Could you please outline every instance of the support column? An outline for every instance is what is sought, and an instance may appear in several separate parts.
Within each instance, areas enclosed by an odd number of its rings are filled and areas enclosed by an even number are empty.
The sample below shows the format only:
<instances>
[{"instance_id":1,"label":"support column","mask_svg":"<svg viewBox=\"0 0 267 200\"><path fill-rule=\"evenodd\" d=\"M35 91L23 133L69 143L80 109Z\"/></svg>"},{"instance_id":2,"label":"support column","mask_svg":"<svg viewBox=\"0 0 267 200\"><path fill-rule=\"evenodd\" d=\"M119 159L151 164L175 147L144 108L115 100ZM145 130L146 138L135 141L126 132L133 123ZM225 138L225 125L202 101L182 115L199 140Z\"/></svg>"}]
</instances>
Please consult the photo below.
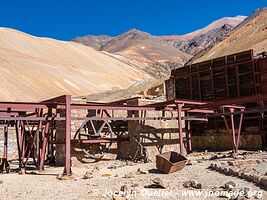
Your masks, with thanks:
<instances>
[{"instance_id":1,"label":"support column","mask_svg":"<svg viewBox=\"0 0 267 200\"><path fill-rule=\"evenodd\" d=\"M234 151L237 151L236 146L236 137L235 128L234 121L234 117L233 113L235 109L234 108L230 108L231 117L230 115L231 119L231 124L232 134L232 138L234 149Z\"/></svg>"},{"instance_id":2,"label":"support column","mask_svg":"<svg viewBox=\"0 0 267 200\"><path fill-rule=\"evenodd\" d=\"M15 125L16 133L17 147L19 162L19 167L21 170L22 166L21 153L20 141L21 137L20 136L19 129L20 121L16 121Z\"/></svg>"},{"instance_id":3,"label":"support column","mask_svg":"<svg viewBox=\"0 0 267 200\"><path fill-rule=\"evenodd\" d=\"M4 126L4 150L3 157L4 158L0 159L0 173L7 172L5 173L9 173L9 164L7 159L8 143L8 125Z\"/></svg>"},{"instance_id":4,"label":"support column","mask_svg":"<svg viewBox=\"0 0 267 200\"><path fill-rule=\"evenodd\" d=\"M239 147L240 141L240 137L242 125L243 117L243 113L245 109L245 107L239 106L222 106L223 116L222 116L224 120L226 127L228 133L232 135L233 151L236 152L237 152ZM236 110L239 110L240 114L240 117L238 127L237 134L236 136L235 121L234 115ZM231 129L230 127L227 120L226 115L227 115L230 114L231 125ZM229 111L230 112L226 113L225 109L229 109Z\"/></svg>"},{"instance_id":5,"label":"support column","mask_svg":"<svg viewBox=\"0 0 267 200\"><path fill-rule=\"evenodd\" d=\"M179 138L179 144L180 154L185 155L186 153L184 151L183 139L182 124L182 108L184 104L176 104L177 108L178 116L178 122Z\"/></svg>"},{"instance_id":6,"label":"support column","mask_svg":"<svg viewBox=\"0 0 267 200\"><path fill-rule=\"evenodd\" d=\"M191 136L192 138L191 129L191 121L187 120L189 121L186 121L187 125L186 123L187 127L186 125L187 131L187 141L188 149L191 153L192 151L192 140Z\"/></svg>"},{"instance_id":7,"label":"support column","mask_svg":"<svg viewBox=\"0 0 267 200\"><path fill-rule=\"evenodd\" d=\"M4 159L8 160L7 159L8 144L8 128L6 125L4 128L4 156L3 154Z\"/></svg>"},{"instance_id":8,"label":"support column","mask_svg":"<svg viewBox=\"0 0 267 200\"><path fill-rule=\"evenodd\" d=\"M244 110L242 107L241 111L239 123L238 133L237 140L236 150L238 151L240 140L241 129L243 120L243 114Z\"/></svg>"},{"instance_id":9,"label":"support column","mask_svg":"<svg viewBox=\"0 0 267 200\"><path fill-rule=\"evenodd\" d=\"M65 161L65 165L64 174L67 175L71 175L71 97L70 95L66 95L66 100L65 104L66 108L65 107L66 117L66 122L65 126L66 134L65 140L66 140L65 146L66 144Z\"/></svg>"},{"instance_id":10,"label":"support column","mask_svg":"<svg viewBox=\"0 0 267 200\"><path fill-rule=\"evenodd\" d=\"M40 163L39 170L44 170L44 165L45 161L46 151L48 144L47 146L48 142L49 134L50 123L52 123L48 120L47 119L46 123L43 136L43 140L41 152ZM52 115L52 109L48 109L48 112L47 117L51 117Z\"/></svg>"}]
</instances>

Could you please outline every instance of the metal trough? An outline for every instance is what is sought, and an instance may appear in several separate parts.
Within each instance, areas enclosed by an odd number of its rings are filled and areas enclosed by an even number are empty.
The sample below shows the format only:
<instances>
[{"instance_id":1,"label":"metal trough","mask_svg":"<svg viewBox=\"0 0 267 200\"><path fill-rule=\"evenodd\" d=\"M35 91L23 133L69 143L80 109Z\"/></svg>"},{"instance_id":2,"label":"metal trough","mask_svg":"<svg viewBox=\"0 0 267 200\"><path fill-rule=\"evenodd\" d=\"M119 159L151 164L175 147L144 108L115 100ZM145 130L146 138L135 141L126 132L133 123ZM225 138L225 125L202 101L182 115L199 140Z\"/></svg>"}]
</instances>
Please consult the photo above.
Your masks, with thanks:
<instances>
[{"instance_id":1,"label":"metal trough","mask_svg":"<svg viewBox=\"0 0 267 200\"><path fill-rule=\"evenodd\" d=\"M187 158L176 152L171 151L162 154L156 155L156 166L158 170L166 174L167 174L180 170L185 167L187 160Z\"/></svg>"}]
</instances>

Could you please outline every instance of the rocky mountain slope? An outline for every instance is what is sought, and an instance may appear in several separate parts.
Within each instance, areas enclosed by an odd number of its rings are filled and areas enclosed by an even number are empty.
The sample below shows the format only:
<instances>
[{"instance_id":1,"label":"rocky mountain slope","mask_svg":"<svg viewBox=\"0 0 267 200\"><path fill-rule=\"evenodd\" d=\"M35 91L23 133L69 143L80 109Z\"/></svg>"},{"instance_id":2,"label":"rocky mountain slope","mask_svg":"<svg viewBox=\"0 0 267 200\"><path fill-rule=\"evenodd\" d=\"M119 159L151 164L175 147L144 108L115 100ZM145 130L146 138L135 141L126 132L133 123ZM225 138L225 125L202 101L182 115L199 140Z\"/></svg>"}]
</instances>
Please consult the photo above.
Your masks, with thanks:
<instances>
[{"instance_id":1,"label":"rocky mountain slope","mask_svg":"<svg viewBox=\"0 0 267 200\"><path fill-rule=\"evenodd\" d=\"M103 45L104 45L112 39L113 37L108 36L106 35L102 35L98 36L88 35L89 36L79 37L75 38L74 41L78 43L84 44L84 45L92 47L96 49L96 50L100 50Z\"/></svg>"},{"instance_id":2,"label":"rocky mountain slope","mask_svg":"<svg viewBox=\"0 0 267 200\"><path fill-rule=\"evenodd\" d=\"M203 28L188 34L180 36L179 35L163 36L156 36L134 29L128 31L120 35L114 37L104 36L87 36L75 38L73 41L89 46L93 47L98 50L102 51L111 56L130 65L140 68L155 77L162 77L168 75L172 67L179 67L183 65L193 56L204 49L212 46L217 42L223 40L240 22L246 18L245 16L238 16L234 17L225 17L215 21Z\"/></svg>"},{"instance_id":3,"label":"rocky mountain slope","mask_svg":"<svg viewBox=\"0 0 267 200\"><path fill-rule=\"evenodd\" d=\"M163 41L163 42L180 49L182 51L193 56L197 53L206 48L212 46L217 42L222 40L241 22L247 17L245 16L237 16L235 17L225 17L215 21L203 28L187 34L180 36L176 35L166 36L160 36L160 37Z\"/></svg>"},{"instance_id":4,"label":"rocky mountain slope","mask_svg":"<svg viewBox=\"0 0 267 200\"><path fill-rule=\"evenodd\" d=\"M118 59L118 60L126 62L126 63L140 68L144 70L148 73L156 77L166 76L170 73L170 69L168 70L165 66L166 64L173 63L177 66L182 66L191 56L185 53L178 49L168 45L162 43L162 41L147 33L133 29L129 31L111 39L106 44L102 46L100 50L104 52L108 52L108 54ZM163 67L157 67L161 65Z\"/></svg>"},{"instance_id":5,"label":"rocky mountain slope","mask_svg":"<svg viewBox=\"0 0 267 200\"><path fill-rule=\"evenodd\" d=\"M198 62L229 54L235 53L240 51L244 51L250 49L254 50L255 55L264 51L267 51L267 8L263 8L255 11L251 16L247 18L235 28L235 30L226 38L222 41L218 43L213 47L205 50L199 54L194 57L191 62Z\"/></svg>"},{"instance_id":6,"label":"rocky mountain slope","mask_svg":"<svg viewBox=\"0 0 267 200\"><path fill-rule=\"evenodd\" d=\"M126 88L138 81L151 77L143 71L128 65L90 47L72 42L59 41L52 39L35 37L12 29L4 28L0 28L0 68L1 74L0 78L1 86L1 90L0 97L1 101L39 101L59 95L63 94L84 95L101 92Z\"/></svg>"},{"instance_id":7,"label":"rocky mountain slope","mask_svg":"<svg viewBox=\"0 0 267 200\"><path fill-rule=\"evenodd\" d=\"M141 69L147 72L152 76L157 78L165 76L169 74L171 69L170 69L169 65L172 64L178 67L183 65L191 56L172 46L164 43L161 39L151 35L151 34L134 29L132 29L124 33L115 37L105 37L105 42L103 42L103 36L88 36L75 38L73 41L92 47L105 53L112 57L130 65Z\"/></svg>"}]
</instances>

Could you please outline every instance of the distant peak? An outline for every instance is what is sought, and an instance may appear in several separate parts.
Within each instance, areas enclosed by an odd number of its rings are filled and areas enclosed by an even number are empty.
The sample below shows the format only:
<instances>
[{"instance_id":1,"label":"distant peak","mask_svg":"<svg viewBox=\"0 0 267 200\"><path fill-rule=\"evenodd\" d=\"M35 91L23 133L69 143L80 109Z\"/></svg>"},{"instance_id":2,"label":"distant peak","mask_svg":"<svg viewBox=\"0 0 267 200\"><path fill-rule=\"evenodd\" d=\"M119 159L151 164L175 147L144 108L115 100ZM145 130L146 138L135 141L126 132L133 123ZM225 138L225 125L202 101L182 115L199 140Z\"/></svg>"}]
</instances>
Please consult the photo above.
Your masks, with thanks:
<instances>
[{"instance_id":1,"label":"distant peak","mask_svg":"<svg viewBox=\"0 0 267 200\"><path fill-rule=\"evenodd\" d=\"M130 29L124 33L135 34L150 34L148 33L143 31L133 28L131 29Z\"/></svg>"},{"instance_id":2,"label":"distant peak","mask_svg":"<svg viewBox=\"0 0 267 200\"><path fill-rule=\"evenodd\" d=\"M262 12L266 12L267 11L267 7L262 7L264 8L259 8L255 10L252 14L253 17L260 15Z\"/></svg>"},{"instance_id":3,"label":"distant peak","mask_svg":"<svg viewBox=\"0 0 267 200\"><path fill-rule=\"evenodd\" d=\"M131 29L125 32L118 36L118 38L123 38L127 37L127 38L129 37L133 39L143 39L152 37L149 33L138 30L134 28L135 29Z\"/></svg>"}]
</instances>

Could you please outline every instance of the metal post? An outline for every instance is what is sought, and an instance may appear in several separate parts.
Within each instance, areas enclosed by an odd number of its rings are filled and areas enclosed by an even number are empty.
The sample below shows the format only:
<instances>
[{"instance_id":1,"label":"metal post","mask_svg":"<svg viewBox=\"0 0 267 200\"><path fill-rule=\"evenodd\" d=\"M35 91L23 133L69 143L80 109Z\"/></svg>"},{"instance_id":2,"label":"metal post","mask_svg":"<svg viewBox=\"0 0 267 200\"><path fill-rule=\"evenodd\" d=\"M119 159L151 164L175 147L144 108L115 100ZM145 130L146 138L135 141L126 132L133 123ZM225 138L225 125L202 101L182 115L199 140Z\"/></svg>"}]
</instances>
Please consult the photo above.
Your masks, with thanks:
<instances>
[{"instance_id":1,"label":"metal post","mask_svg":"<svg viewBox=\"0 0 267 200\"><path fill-rule=\"evenodd\" d=\"M234 114L233 116L234 109L232 108L230 108L231 116L231 123L232 133L232 137L234 148L235 153L237 151L236 142L235 130L234 121Z\"/></svg>"},{"instance_id":2,"label":"metal post","mask_svg":"<svg viewBox=\"0 0 267 200\"><path fill-rule=\"evenodd\" d=\"M21 156L20 139L19 127L20 121L16 121L15 127L16 131L16 135L17 145L19 160L19 167L21 170L22 165Z\"/></svg>"},{"instance_id":3,"label":"metal post","mask_svg":"<svg viewBox=\"0 0 267 200\"><path fill-rule=\"evenodd\" d=\"M6 125L4 128L4 159L8 160L7 159L7 155L8 145L8 128Z\"/></svg>"},{"instance_id":4,"label":"metal post","mask_svg":"<svg viewBox=\"0 0 267 200\"><path fill-rule=\"evenodd\" d=\"M191 130L191 121L188 120L187 123L187 132L188 146L190 153L192 150L192 145Z\"/></svg>"},{"instance_id":5,"label":"metal post","mask_svg":"<svg viewBox=\"0 0 267 200\"><path fill-rule=\"evenodd\" d=\"M41 154L39 170L44 170L44 166L46 151L47 146L48 142L49 129L50 123L51 122L47 121L45 126L45 130L44 134L42 147Z\"/></svg>"},{"instance_id":6,"label":"metal post","mask_svg":"<svg viewBox=\"0 0 267 200\"><path fill-rule=\"evenodd\" d=\"M181 117L182 111L181 112L183 105L184 104L177 104L178 118L179 137L180 153L181 154L183 155L184 154L183 149L183 143L182 128L182 115Z\"/></svg>"},{"instance_id":7,"label":"metal post","mask_svg":"<svg viewBox=\"0 0 267 200\"><path fill-rule=\"evenodd\" d=\"M238 130L238 134L236 144L236 151L238 151L238 149L240 141L241 127L242 127L243 115L244 109L241 109L242 114L241 112L240 117L240 118Z\"/></svg>"},{"instance_id":8,"label":"metal post","mask_svg":"<svg viewBox=\"0 0 267 200\"><path fill-rule=\"evenodd\" d=\"M67 175L71 175L71 128L70 130L71 126L71 97L70 95L66 95L65 98L66 102L66 108L65 106L66 112L66 126L65 128L66 132L66 136L65 140L66 144L66 156L65 165L64 174Z\"/></svg>"},{"instance_id":9,"label":"metal post","mask_svg":"<svg viewBox=\"0 0 267 200\"><path fill-rule=\"evenodd\" d=\"M48 142L49 132L50 122L51 121L47 120L45 126L43 138L43 140L41 154L40 163L39 170L44 170L44 165L46 153L46 150ZM48 113L47 117L50 117L52 114L52 109L48 109Z\"/></svg>"}]
</instances>

